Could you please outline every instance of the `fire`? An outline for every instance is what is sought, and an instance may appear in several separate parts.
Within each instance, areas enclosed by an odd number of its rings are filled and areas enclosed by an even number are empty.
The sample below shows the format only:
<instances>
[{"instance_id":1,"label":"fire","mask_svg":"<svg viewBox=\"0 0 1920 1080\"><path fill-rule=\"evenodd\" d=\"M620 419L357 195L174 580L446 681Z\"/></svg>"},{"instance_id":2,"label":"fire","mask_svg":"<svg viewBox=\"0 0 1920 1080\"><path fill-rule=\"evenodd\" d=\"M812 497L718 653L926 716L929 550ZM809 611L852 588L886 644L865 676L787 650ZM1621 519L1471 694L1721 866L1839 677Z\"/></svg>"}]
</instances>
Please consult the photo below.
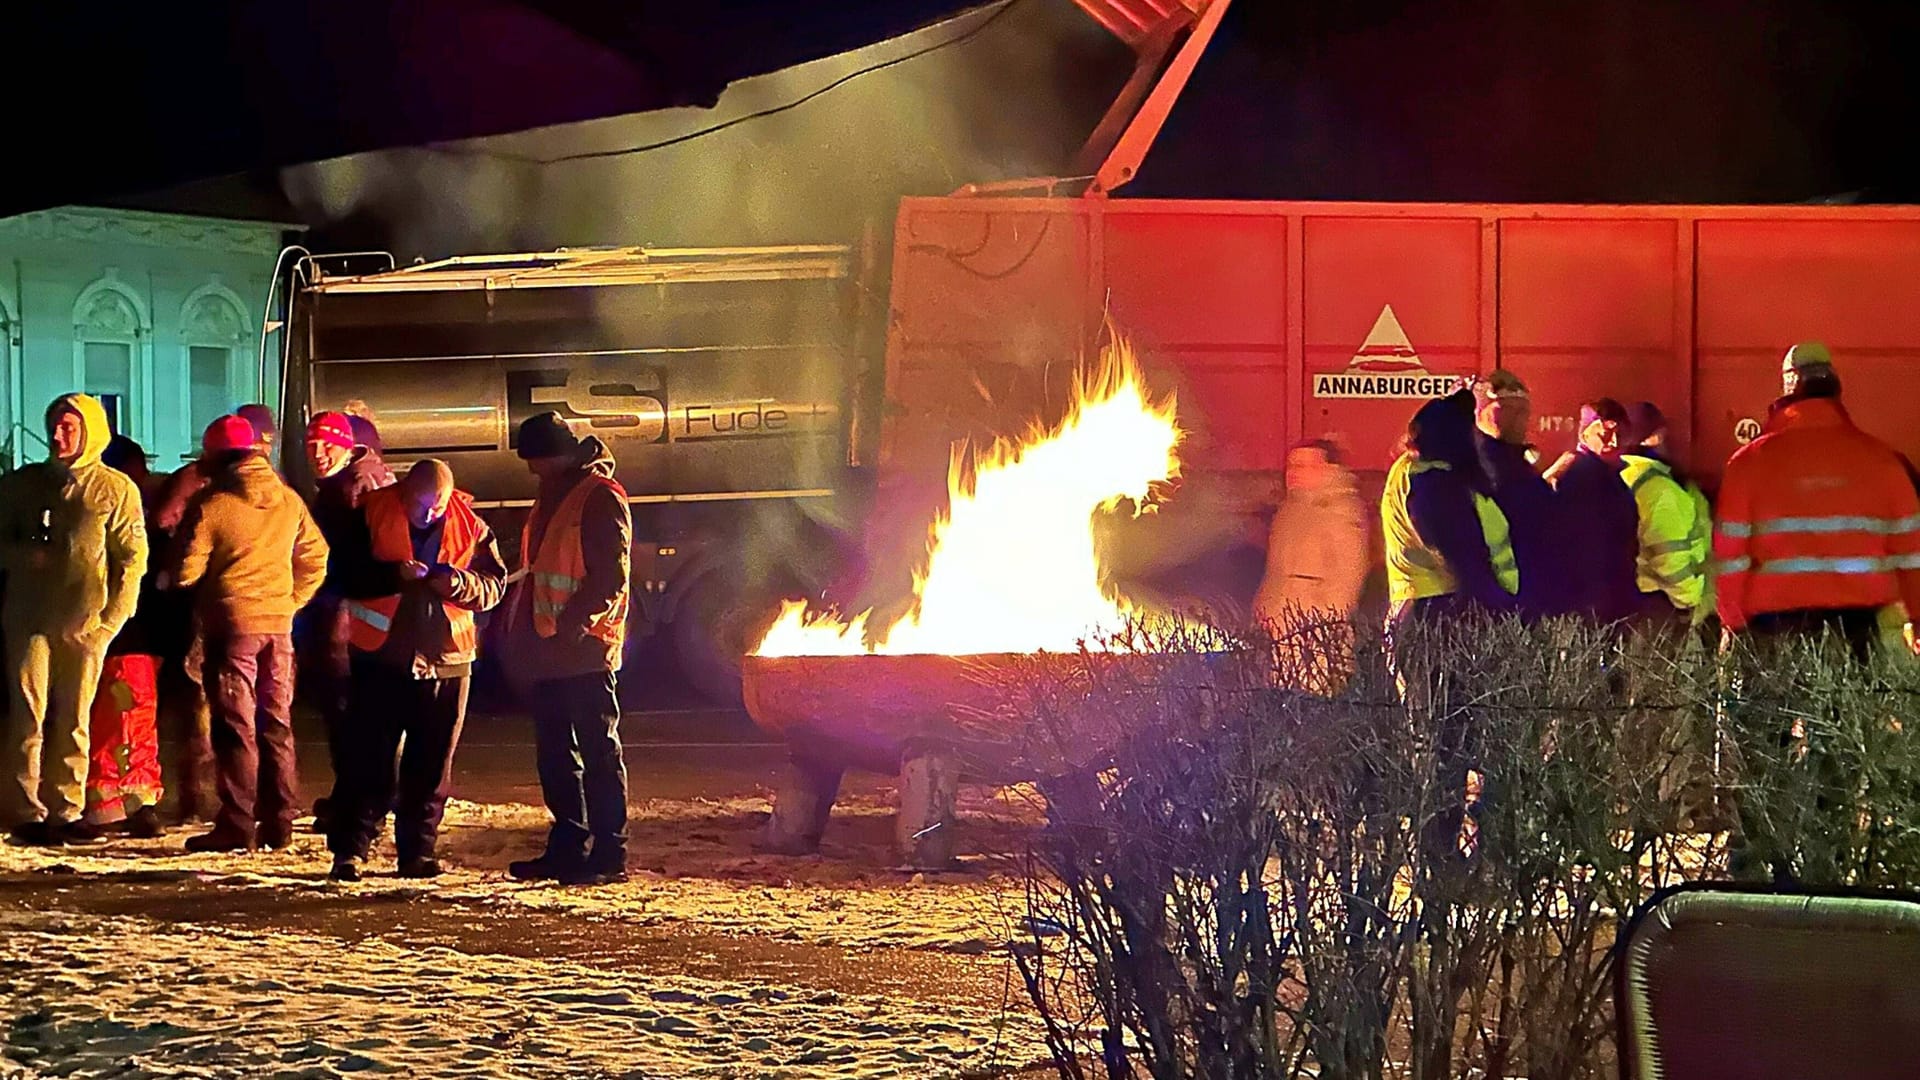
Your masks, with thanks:
<instances>
[{"instance_id":1,"label":"fire","mask_svg":"<svg viewBox=\"0 0 1920 1080\"><path fill-rule=\"evenodd\" d=\"M790 600L756 652L762 656L885 654L963 655L1072 650L1123 629L1133 608L1104 588L1092 527L1093 513L1130 497L1139 505L1153 485L1178 476L1177 446L1181 438L1173 400L1151 401L1129 344L1116 338L1094 372L1083 374L1065 418L1051 430L1036 429L1020 440L999 440L980 457L968 485L957 448L949 473L949 511L931 526L927 566L915 576L915 607L866 646L868 613L847 620L809 613L804 602Z\"/></svg>"}]
</instances>

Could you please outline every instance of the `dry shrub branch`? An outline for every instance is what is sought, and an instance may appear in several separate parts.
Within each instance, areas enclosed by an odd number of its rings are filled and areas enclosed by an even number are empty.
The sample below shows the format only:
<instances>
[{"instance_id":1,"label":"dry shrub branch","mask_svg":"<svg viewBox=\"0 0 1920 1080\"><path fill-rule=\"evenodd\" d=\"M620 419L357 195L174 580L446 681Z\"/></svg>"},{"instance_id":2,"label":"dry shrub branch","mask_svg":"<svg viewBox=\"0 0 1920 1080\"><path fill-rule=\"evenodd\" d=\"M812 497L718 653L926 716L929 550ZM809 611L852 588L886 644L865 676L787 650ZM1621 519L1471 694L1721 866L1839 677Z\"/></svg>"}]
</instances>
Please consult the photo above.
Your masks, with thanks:
<instances>
[{"instance_id":1,"label":"dry shrub branch","mask_svg":"<svg viewBox=\"0 0 1920 1080\"><path fill-rule=\"evenodd\" d=\"M1657 888L1684 880L1773 873L1811 885L1920 885L1920 753L1904 715L1920 686L1911 664L1853 662L1829 642L1723 654L1691 634L1627 635L1569 622L1478 621L1403 632L1391 643L1345 624L1297 617L1283 627L1231 633L1198 624L1139 628L1106 650L1030 657L1002 671L1005 711L987 721L1017 734L1018 753L1039 776L1048 818L1029 855L1027 932L1012 950L1064 1077L1595 1077L1612 1070L1611 952L1620 922Z\"/></svg>"}]
</instances>

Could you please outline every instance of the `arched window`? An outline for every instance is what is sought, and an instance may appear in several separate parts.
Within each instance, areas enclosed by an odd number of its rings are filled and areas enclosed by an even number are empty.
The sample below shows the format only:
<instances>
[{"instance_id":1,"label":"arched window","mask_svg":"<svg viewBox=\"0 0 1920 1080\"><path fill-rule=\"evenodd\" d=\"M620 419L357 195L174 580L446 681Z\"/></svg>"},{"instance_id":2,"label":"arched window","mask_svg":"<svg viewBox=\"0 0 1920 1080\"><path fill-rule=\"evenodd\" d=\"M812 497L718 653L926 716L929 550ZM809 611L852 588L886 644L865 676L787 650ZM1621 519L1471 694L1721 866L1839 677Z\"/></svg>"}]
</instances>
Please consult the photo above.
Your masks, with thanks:
<instances>
[{"instance_id":1,"label":"arched window","mask_svg":"<svg viewBox=\"0 0 1920 1080\"><path fill-rule=\"evenodd\" d=\"M212 421L232 410L237 404L256 395L241 385L237 369L251 334L240 298L219 283L208 283L190 294L182 305L180 335L189 445L197 445L198 436Z\"/></svg>"},{"instance_id":2,"label":"arched window","mask_svg":"<svg viewBox=\"0 0 1920 1080\"><path fill-rule=\"evenodd\" d=\"M142 440L151 422L147 389L150 364L151 321L139 296L110 273L81 292L74 311L74 381L81 390L100 399L115 432Z\"/></svg>"}]
</instances>

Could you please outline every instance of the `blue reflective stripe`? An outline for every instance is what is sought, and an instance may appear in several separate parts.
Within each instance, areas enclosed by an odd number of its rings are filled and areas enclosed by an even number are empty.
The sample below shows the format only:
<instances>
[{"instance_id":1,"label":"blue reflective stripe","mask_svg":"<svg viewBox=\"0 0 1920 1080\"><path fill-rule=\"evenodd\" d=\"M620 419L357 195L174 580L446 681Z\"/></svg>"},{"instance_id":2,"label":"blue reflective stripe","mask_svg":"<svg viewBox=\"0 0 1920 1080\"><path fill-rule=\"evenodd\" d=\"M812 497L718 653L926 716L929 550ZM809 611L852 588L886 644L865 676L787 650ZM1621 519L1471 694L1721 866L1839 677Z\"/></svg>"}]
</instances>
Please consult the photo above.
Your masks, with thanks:
<instances>
[{"instance_id":1,"label":"blue reflective stripe","mask_svg":"<svg viewBox=\"0 0 1920 1080\"><path fill-rule=\"evenodd\" d=\"M1744 572L1752 568L1752 559L1746 556L1741 556L1732 559L1722 560L1717 565L1718 572L1723 575Z\"/></svg>"},{"instance_id":2,"label":"blue reflective stripe","mask_svg":"<svg viewBox=\"0 0 1920 1080\"><path fill-rule=\"evenodd\" d=\"M1733 521L1721 521L1718 526L1723 535L1736 538L1750 538L1753 534L1752 526L1746 523Z\"/></svg>"},{"instance_id":3,"label":"blue reflective stripe","mask_svg":"<svg viewBox=\"0 0 1920 1080\"><path fill-rule=\"evenodd\" d=\"M1907 554L1887 557L1884 561L1888 564L1888 569L1899 570L1913 570L1920 569L1920 554Z\"/></svg>"},{"instance_id":4,"label":"blue reflective stripe","mask_svg":"<svg viewBox=\"0 0 1920 1080\"><path fill-rule=\"evenodd\" d=\"M1785 517L1759 522L1753 529L1753 535L1794 534L1821 534L1856 531L1880 535L1897 535L1920 530L1920 515L1894 519L1863 515L1829 515L1823 516Z\"/></svg>"},{"instance_id":5,"label":"blue reflective stripe","mask_svg":"<svg viewBox=\"0 0 1920 1080\"><path fill-rule=\"evenodd\" d=\"M345 605L350 615L383 633L389 632L391 627L391 621L390 617L355 601L346 601Z\"/></svg>"},{"instance_id":6,"label":"blue reflective stripe","mask_svg":"<svg viewBox=\"0 0 1920 1080\"><path fill-rule=\"evenodd\" d=\"M1889 564L1896 560L1870 556L1866 557L1800 557L1762 561L1756 572L1764 574L1801 574L1822 573L1845 574L1878 574L1893 568Z\"/></svg>"}]
</instances>

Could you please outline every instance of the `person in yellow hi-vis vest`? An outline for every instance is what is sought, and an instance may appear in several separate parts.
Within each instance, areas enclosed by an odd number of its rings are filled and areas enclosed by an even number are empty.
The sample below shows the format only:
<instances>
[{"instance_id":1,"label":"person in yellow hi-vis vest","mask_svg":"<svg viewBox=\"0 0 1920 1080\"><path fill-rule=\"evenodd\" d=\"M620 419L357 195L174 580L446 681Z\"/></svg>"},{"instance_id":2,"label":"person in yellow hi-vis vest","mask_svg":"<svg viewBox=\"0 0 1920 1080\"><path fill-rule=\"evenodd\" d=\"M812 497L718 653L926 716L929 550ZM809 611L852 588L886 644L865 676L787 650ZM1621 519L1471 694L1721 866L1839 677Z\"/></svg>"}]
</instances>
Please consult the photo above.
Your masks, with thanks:
<instances>
[{"instance_id":1,"label":"person in yellow hi-vis vest","mask_svg":"<svg viewBox=\"0 0 1920 1080\"><path fill-rule=\"evenodd\" d=\"M1701 625L1713 611L1711 509L1703 492L1666 457L1668 427L1662 412L1652 402L1640 402L1630 408L1626 451L1622 455L1622 478L1634 496L1638 513L1637 586L1641 594L1639 618L1655 624Z\"/></svg>"},{"instance_id":2,"label":"person in yellow hi-vis vest","mask_svg":"<svg viewBox=\"0 0 1920 1080\"><path fill-rule=\"evenodd\" d=\"M475 613L493 609L504 595L507 576L493 531L474 513L471 496L455 489L453 472L444 462L429 458L415 464L401 483L365 493L357 516L344 524L333 565L347 622L351 686L337 763L341 770L327 828L335 880L356 881L381 821L392 807L400 877L431 878L440 874L435 843L449 793L452 763L467 705L471 669L479 651Z\"/></svg>"},{"instance_id":3,"label":"person in yellow hi-vis vest","mask_svg":"<svg viewBox=\"0 0 1920 1080\"><path fill-rule=\"evenodd\" d=\"M1422 405L1408 426L1407 448L1389 470L1381 507L1390 603L1388 634L1392 660L1403 698L1417 722L1434 724L1437 782L1450 792L1455 808L1425 824L1425 843L1435 852L1451 850L1470 856L1478 850L1478 816L1487 801L1489 779L1477 767L1477 740L1469 711L1442 700L1443 680L1435 660L1458 643L1443 631L1445 624L1477 608L1491 614L1517 613L1521 579L1506 517L1491 497L1473 437L1475 405L1470 389Z\"/></svg>"},{"instance_id":4,"label":"person in yellow hi-vis vest","mask_svg":"<svg viewBox=\"0 0 1920 1080\"><path fill-rule=\"evenodd\" d=\"M539 775L544 798L553 820L543 855L510 864L510 874L521 880L557 880L564 884L602 884L625 879L627 832L627 779L621 752L617 679L623 656L629 600L631 516L625 491L614 478L614 459L597 437L577 438L557 412L531 416L516 430L516 450L540 484L522 539L522 558L527 572L508 611L508 658L512 680L525 689L533 715Z\"/></svg>"},{"instance_id":5,"label":"person in yellow hi-vis vest","mask_svg":"<svg viewBox=\"0 0 1920 1080\"><path fill-rule=\"evenodd\" d=\"M1381 505L1391 622L1430 621L1477 607L1496 614L1514 611L1521 583L1506 518L1488 493L1473 441L1473 396L1463 391L1423 405L1408 426L1408 449L1390 467Z\"/></svg>"}]
</instances>

